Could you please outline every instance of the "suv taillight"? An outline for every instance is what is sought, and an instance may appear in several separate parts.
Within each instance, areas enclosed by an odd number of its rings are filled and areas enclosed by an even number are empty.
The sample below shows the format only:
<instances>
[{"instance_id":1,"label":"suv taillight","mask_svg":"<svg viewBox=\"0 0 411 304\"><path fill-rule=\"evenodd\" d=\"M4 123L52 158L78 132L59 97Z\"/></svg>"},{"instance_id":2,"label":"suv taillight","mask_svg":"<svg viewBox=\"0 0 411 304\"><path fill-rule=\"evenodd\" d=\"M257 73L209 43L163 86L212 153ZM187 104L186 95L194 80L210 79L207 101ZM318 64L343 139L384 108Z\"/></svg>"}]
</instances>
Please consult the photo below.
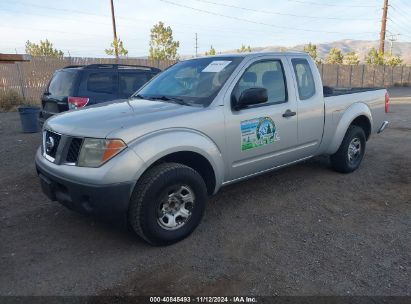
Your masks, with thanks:
<instances>
[{"instance_id":1,"label":"suv taillight","mask_svg":"<svg viewBox=\"0 0 411 304\"><path fill-rule=\"evenodd\" d=\"M385 95L385 113L388 113L389 109L389 96L388 91Z\"/></svg>"},{"instance_id":2,"label":"suv taillight","mask_svg":"<svg viewBox=\"0 0 411 304\"><path fill-rule=\"evenodd\" d=\"M69 109L76 109L81 108L87 105L89 101L89 98L81 97L68 97L68 103Z\"/></svg>"}]
</instances>

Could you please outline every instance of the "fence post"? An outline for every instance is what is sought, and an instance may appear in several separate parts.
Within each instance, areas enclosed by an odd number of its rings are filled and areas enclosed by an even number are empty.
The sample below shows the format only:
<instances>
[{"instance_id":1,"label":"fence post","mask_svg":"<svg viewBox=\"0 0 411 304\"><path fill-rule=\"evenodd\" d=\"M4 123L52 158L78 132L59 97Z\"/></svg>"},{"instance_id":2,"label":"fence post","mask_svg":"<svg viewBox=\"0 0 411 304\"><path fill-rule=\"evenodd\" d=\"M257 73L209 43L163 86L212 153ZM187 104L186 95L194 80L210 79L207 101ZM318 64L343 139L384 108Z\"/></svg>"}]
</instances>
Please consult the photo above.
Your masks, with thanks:
<instances>
[{"instance_id":1,"label":"fence post","mask_svg":"<svg viewBox=\"0 0 411 304\"><path fill-rule=\"evenodd\" d=\"M362 65L362 69L361 84L362 89L364 86L364 75L365 65Z\"/></svg>"},{"instance_id":2,"label":"fence post","mask_svg":"<svg viewBox=\"0 0 411 304\"><path fill-rule=\"evenodd\" d=\"M382 84L383 88L385 84L385 71L386 67L387 66L383 65L383 80Z\"/></svg>"},{"instance_id":3,"label":"fence post","mask_svg":"<svg viewBox=\"0 0 411 304\"><path fill-rule=\"evenodd\" d=\"M351 65L350 64L350 69L349 82L349 86L351 89L352 85L352 70L353 66Z\"/></svg>"},{"instance_id":4,"label":"fence post","mask_svg":"<svg viewBox=\"0 0 411 304\"><path fill-rule=\"evenodd\" d=\"M324 80L323 70L324 68L323 69L324 66L321 62L321 78L323 82Z\"/></svg>"},{"instance_id":5,"label":"fence post","mask_svg":"<svg viewBox=\"0 0 411 304\"><path fill-rule=\"evenodd\" d=\"M395 67L392 67L392 73L391 77L392 75L391 80L391 86L394 86L394 71Z\"/></svg>"},{"instance_id":6,"label":"fence post","mask_svg":"<svg viewBox=\"0 0 411 304\"><path fill-rule=\"evenodd\" d=\"M26 101L25 86L24 88L23 78L20 65L20 62L16 62L16 65L18 74L19 82L21 90L21 91L24 101Z\"/></svg>"},{"instance_id":7,"label":"fence post","mask_svg":"<svg viewBox=\"0 0 411 304\"><path fill-rule=\"evenodd\" d=\"M408 85L410 85L411 83L410 84L410 79L411 69L409 69L408 80Z\"/></svg>"},{"instance_id":8,"label":"fence post","mask_svg":"<svg viewBox=\"0 0 411 304\"><path fill-rule=\"evenodd\" d=\"M375 67L373 67L373 87L375 87Z\"/></svg>"},{"instance_id":9,"label":"fence post","mask_svg":"<svg viewBox=\"0 0 411 304\"><path fill-rule=\"evenodd\" d=\"M403 76L404 66L401 66L401 80L400 81L402 87L403 84Z\"/></svg>"},{"instance_id":10,"label":"fence post","mask_svg":"<svg viewBox=\"0 0 411 304\"><path fill-rule=\"evenodd\" d=\"M337 66L336 75L337 73L336 77L337 76L336 82L336 86L338 89L339 81L339 66L337 63Z\"/></svg>"}]
</instances>

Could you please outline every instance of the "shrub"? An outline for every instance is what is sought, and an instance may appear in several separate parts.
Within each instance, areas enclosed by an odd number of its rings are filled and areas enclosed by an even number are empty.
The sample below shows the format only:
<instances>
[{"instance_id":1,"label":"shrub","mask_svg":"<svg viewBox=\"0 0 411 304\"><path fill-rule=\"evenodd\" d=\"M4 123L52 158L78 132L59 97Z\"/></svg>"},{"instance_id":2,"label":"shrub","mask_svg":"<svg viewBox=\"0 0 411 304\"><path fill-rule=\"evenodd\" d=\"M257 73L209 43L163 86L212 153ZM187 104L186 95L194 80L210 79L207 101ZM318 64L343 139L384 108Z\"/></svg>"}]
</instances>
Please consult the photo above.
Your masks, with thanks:
<instances>
[{"instance_id":1,"label":"shrub","mask_svg":"<svg viewBox=\"0 0 411 304\"><path fill-rule=\"evenodd\" d=\"M5 112L16 111L19 106L39 106L37 102L32 98L30 97L25 100L24 99L17 91L9 89L5 90L0 90L0 112Z\"/></svg>"},{"instance_id":2,"label":"shrub","mask_svg":"<svg viewBox=\"0 0 411 304\"><path fill-rule=\"evenodd\" d=\"M0 111L14 111L16 110L18 106L23 105L24 101L21 95L17 92L13 90L5 90L7 91L0 90Z\"/></svg>"}]
</instances>

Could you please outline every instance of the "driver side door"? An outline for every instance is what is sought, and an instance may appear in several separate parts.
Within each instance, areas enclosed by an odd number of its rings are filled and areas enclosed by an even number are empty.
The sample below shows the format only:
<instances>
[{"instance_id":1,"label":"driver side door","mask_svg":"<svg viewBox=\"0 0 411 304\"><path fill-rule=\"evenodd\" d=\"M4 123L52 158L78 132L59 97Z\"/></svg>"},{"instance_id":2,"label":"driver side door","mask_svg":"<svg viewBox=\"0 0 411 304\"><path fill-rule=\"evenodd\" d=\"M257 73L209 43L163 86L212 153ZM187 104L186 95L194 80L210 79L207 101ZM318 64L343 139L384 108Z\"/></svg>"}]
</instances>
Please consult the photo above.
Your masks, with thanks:
<instances>
[{"instance_id":1,"label":"driver side door","mask_svg":"<svg viewBox=\"0 0 411 304\"><path fill-rule=\"evenodd\" d=\"M229 180L231 181L259 173L290 162L294 160L293 152L297 145L297 113L296 98L293 91L288 89L292 86L292 77L288 73L288 62L282 58L270 59L256 60L248 65L231 89L231 95L225 104L225 127L229 167ZM266 88L268 95L268 100L263 103L248 106L239 110L233 109L232 104L237 101L242 92L250 88Z\"/></svg>"}]
</instances>

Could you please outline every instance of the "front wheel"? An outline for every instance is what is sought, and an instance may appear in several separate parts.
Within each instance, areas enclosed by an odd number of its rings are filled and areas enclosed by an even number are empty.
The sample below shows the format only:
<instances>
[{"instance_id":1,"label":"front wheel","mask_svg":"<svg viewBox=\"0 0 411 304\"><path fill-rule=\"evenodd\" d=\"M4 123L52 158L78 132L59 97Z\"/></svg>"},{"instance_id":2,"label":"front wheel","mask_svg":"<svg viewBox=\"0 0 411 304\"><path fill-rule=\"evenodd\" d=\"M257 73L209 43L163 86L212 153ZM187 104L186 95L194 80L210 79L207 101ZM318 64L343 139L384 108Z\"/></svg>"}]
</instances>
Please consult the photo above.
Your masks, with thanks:
<instances>
[{"instance_id":1,"label":"front wheel","mask_svg":"<svg viewBox=\"0 0 411 304\"><path fill-rule=\"evenodd\" d=\"M365 151L366 141L366 137L364 132L362 128L354 125L351 125L348 129L340 146L336 153L331 156L331 162L333 167L337 172L346 173L352 172L356 170L360 165L364 155Z\"/></svg>"},{"instance_id":2,"label":"front wheel","mask_svg":"<svg viewBox=\"0 0 411 304\"><path fill-rule=\"evenodd\" d=\"M150 169L142 176L135 189L131 198L128 217L132 229L141 237L148 242L154 245L168 245L179 241L186 237L197 227L201 220L207 199L207 191L206 186L201 176L196 171L189 167L178 163L162 163Z\"/></svg>"}]
</instances>

